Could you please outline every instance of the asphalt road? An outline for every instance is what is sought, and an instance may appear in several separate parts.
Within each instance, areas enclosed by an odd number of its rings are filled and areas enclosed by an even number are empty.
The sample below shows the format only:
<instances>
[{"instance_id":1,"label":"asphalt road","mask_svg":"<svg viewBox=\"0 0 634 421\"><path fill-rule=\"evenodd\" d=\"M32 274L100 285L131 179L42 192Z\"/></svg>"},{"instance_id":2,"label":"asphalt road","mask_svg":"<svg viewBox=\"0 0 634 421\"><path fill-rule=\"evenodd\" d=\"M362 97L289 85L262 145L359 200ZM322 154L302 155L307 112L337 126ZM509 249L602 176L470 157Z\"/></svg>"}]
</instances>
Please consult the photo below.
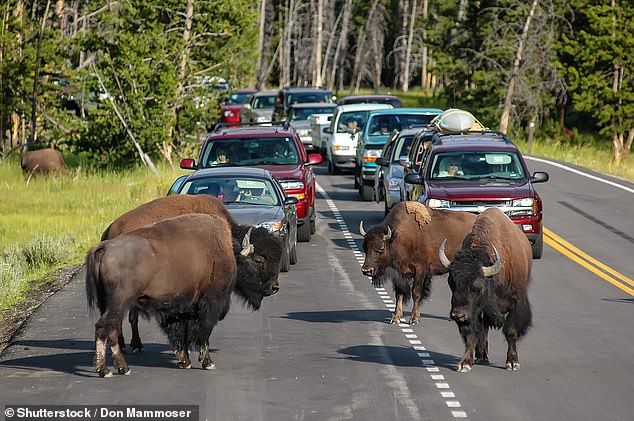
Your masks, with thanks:
<instances>
[{"instance_id":1,"label":"asphalt road","mask_svg":"<svg viewBox=\"0 0 634 421\"><path fill-rule=\"evenodd\" d=\"M250 312L235 300L226 319L220 322L209 340L216 371L204 371L196 362L191 370L176 370L166 339L153 322L140 321L146 353L127 356L132 374L101 380L93 370L95 316L87 314L82 271L72 282L37 309L11 347L0 357L0 404L116 405L163 404L199 405L202 420L444 420L462 418L477 420L631 420L634 413L634 330L632 326L634 279L634 184L600 176L622 188L542 162L529 159L531 170L549 171L552 181L536 186L545 203L545 226L549 230L542 259L534 262L530 297L534 314L534 326L518 348L522 369L514 373L504 370L506 344L500 332L493 332L490 340L491 366L476 366L469 374L456 373L455 366L464 349L455 324L448 319L450 293L444 276L435 278L431 300L423 305L421 325L388 325L392 294L390 284L385 290L375 289L359 270L363 259L358 225L362 218L366 227L382 220L382 205L359 202L351 175L328 176L323 167L317 168L319 192L317 232L310 243L299 244L299 263L280 277L281 291L266 300L259 312Z\"/></svg>"}]
</instances>

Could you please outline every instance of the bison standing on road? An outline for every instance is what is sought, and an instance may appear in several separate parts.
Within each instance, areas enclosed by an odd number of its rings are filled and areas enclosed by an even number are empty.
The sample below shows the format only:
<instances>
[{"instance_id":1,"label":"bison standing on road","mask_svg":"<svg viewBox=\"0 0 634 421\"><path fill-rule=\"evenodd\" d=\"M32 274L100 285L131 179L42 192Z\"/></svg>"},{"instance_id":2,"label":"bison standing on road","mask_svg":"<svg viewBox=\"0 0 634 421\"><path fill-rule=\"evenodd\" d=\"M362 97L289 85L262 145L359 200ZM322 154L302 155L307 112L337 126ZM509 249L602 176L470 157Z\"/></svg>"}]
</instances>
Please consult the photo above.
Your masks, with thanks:
<instances>
[{"instance_id":1,"label":"bison standing on road","mask_svg":"<svg viewBox=\"0 0 634 421\"><path fill-rule=\"evenodd\" d=\"M436 210L416 202L404 202L396 205L380 224L375 225L366 233L361 222L360 231L364 237L363 248L366 255L362 270L363 274L372 277L373 285L378 286L389 280L393 283L396 300L396 307L389 323L399 322L403 315L402 302L414 298L410 323L415 324L420 321L420 302L428 298L431 291L431 276L446 273L446 268L439 262L437 251L443 239L447 238L447 252L452 256L470 229L476 216L467 212Z\"/></svg>"},{"instance_id":2,"label":"bison standing on road","mask_svg":"<svg viewBox=\"0 0 634 421\"><path fill-rule=\"evenodd\" d=\"M29 151L26 150L22 153L21 166L24 172L30 174L45 174L55 172L65 172L67 169L66 165L60 152L51 148L42 149Z\"/></svg>"},{"instance_id":3,"label":"bison standing on road","mask_svg":"<svg viewBox=\"0 0 634 421\"><path fill-rule=\"evenodd\" d=\"M241 242L244 237L252 227L235 223L220 199L213 196L212 195L171 195L153 200L127 212L117 218L102 234L102 241L115 238L120 235L131 232L139 228L168 218L191 213L200 213L219 216L228 222L232 233L235 258L240 258ZM278 278L282 247L278 239L274 238L265 228L251 229L250 240L254 252L248 256L264 269L260 283L253 283L239 275L235 290L245 294L251 294L255 300L258 296L260 301L254 306L255 301L250 302L254 310L259 309L263 294L259 289L264 289L264 295L270 295L272 291L279 289ZM129 313L129 320L132 331L132 338L130 344L133 352L142 352L143 347L138 330L138 313L135 307L131 307ZM122 332L119 341L120 350L125 351L125 343Z\"/></svg>"},{"instance_id":4,"label":"bison standing on road","mask_svg":"<svg viewBox=\"0 0 634 421\"><path fill-rule=\"evenodd\" d=\"M235 288L237 276L257 284L264 267L249 258L235 259L229 223L224 218L203 214L188 214L171 218L103 242L92 248L86 258L86 291L89 308L99 307L101 315L95 326L96 349L95 368L101 377L112 376L105 363L106 340L110 345L115 366L120 374L129 374L129 368L118 345L118 339L125 311L132 306L158 320L176 354L179 368L190 368L189 349L193 347L199 350L199 360L205 369L216 368L209 356L208 343L213 328L229 311L231 294L234 290L241 295L243 291ZM258 308L265 290L258 284L242 297L254 308ZM244 238L240 255L244 257L253 252L249 240L250 231ZM253 295L252 291L260 291L260 296Z\"/></svg>"},{"instance_id":5,"label":"bison standing on road","mask_svg":"<svg viewBox=\"0 0 634 421\"><path fill-rule=\"evenodd\" d=\"M458 372L469 372L476 361L488 365L488 332L490 327L502 328L508 344L506 366L507 370L520 370L520 365L517 353L517 341L526 334L532 323L532 314L527 292L531 272L532 258L531 246L527 238L503 212L495 208L486 210L478 216L471 231L465 238L461 249L456 252L453 261L445 255L445 242L439 249L439 258L449 270L448 282L452 292L450 317L456 322L466 347L465 352L458 366Z\"/></svg>"}]
</instances>

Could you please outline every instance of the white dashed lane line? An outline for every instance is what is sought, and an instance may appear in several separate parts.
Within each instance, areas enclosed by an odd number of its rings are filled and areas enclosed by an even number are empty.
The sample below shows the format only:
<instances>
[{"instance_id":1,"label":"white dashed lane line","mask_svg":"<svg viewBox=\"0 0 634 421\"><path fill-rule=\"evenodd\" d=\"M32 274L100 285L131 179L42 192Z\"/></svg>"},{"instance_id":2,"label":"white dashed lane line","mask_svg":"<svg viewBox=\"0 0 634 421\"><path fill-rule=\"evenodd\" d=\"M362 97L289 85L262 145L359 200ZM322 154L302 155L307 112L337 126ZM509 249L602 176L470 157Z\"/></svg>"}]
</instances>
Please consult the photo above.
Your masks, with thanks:
<instances>
[{"instance_id":1,"label":"white dashed lane line","mask_svg":"<svg viewBox=\"0 0 634 421\"><path fill-rule=\"evenodd\" d=\"M412 348L420 359L422 365L430 375L430 378L435 384L450 411L452 417L457 418L467 418L467 413L461 409L461 403L455 399L455 393L451 391L450 385L446 381L444 375L440 374L440 370L431 356L409 324L400 322L398 325L402 331ZM317 183L316 187L320 194L324 197L329 208L333 214L337 223L360 266L364 263L364 255L348 228L336 205L321 186ZM386 306L389 311L393 312L395 308L395 304L389 292L381 287L375 287L376 292Z\"/></svg>"}]
</instances>

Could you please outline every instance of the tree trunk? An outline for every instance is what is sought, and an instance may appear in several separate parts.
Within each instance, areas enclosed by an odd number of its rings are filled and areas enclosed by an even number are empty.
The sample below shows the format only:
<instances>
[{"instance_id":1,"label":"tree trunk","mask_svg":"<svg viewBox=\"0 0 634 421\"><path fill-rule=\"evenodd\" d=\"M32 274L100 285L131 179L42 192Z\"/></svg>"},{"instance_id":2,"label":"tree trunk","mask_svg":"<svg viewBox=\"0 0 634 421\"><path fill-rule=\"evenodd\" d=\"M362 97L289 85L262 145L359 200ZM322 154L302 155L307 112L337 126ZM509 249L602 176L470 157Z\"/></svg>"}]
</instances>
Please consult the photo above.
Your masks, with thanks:
<instances>
[{"instance_id":1,"label":"tree trunk","mask_svg":"<svg viewBox=\"0 0 634 421\"><path fill-rule=\"evenodd\" d=\"M333 90L335 86L337 68L339 67L343 70L343 61L345 58L345 54L340 64L339 59L340 51L346 50L352 7L352 0L347 0L344 7L344 13L342 25L333 60L333 64L331 72L329 88ZM340 81L343 76L340 74Z\"/></svg>"},{"instance_id":2,"label":"tree trunk","mask_svg":"<svg viewBox=\"0 0 634 421\"><path fill-rule=\"evenodd\" d=\"M267 0L261 0L260 3L259 29L258 46L258 56L256 68L256 89L260 90L262 87L262 82L264 47L265 28L266 12Z\"/></svg>"},{"instance_id":3,"label":"tree trunk","mask_svg":"<svg viewBox=\"0 0 634 421\"><path fill-rule=\"evenodd\" d=\"M40 64L41 46L43 38L43 34L46 26L47 17L49 12L50 4L51 0L47 0L47 2L43 18L37 45L35 61L33 87L31 109L31 130L28 143L33 144L36 139L37 115L37 100L38 94L37 94Z\"/></svg>"},{"instance_id":4,"label":"tree trunk","mask_svg":"<svg viewBox=\"0 0 634 421\"><path fill-rule=\"evenodd\" d=\"M423 0L422 14L424 19L423 28L423 42L422 59L421 82L421 88L423 92L427 92L428 80L427 71L428 73L428 58L427 35L427 30L426 30L428 15L428 0Z\"/></svg>"},{"instance_id":5,"label":"tree trunk","mask_svg":"<svg viewBox=\"0 0 634 421\"><path fill-rule=\"evenodd\" d=\"M410 69L411 55L412 46L413 42L414 30L414 25L416 17L417 7L417 0L412 0L412 8L411 12L409 29L408 33L405 66L404 71L403 84L402 88L403 92L407 92L409 88Z\"/></svg>"},{"instance_id":6,"label":"tree trunk","mask_svg":"<svg viewBox=\"0 0 634 421\"><path fill-rule=\"evenodd\" d=\"M317 0L316 29L315 27L316 36L314 50L314 61L315 65L313 83L314 87L320 87L322 84L322 76L321 69L322 65L323 21L323 4L325 0Z\"/></svg>"},{"instance_id":7,"label":"tree trunk","mask_svg":"<svg viewBox=\"0 0 634 421\"><path fill-rule=\"evenodd\" d=\"M361 32L361 36L358 42L356 50L354 67L353 68L353 75L350 88L350 93L358 91L363 74L363 69L367 55L367 51L365 51L365 44L367 37L367 32L379 0L374 0L374 1L370 10L364 26Z\"/></svg>"},{"instance_id":8,"label":"tree trunk","mask_svg":"<svg viewBox=\"0 0 634 421\"><path fill-rule=\"evenodd\" d=\"M337 29L342 18L344 14L345 8L338 13L337 18L332 28L329 38L324 57L324 61L321 72L323 77L325 77L327 82L329 87L331 83L328 77L327 68L328 70L329 59L332 47L335 37ZM336 65L336 62L333 61L333 65Z\"/></svg>"},{"instance_id":9,"label":"tree trunk","mask_svg":"<svg viewBox=\"0 0 634 421\"><path fill-rule=\"evenodd\" d=\"M538 3L538 0L533 0L530 10L524 25L522 33L516 53L510 79L508 83L504 107L502 114L500 125L500 131L503 133L507 133L509 123L510 113L512 105L512 98L516 80L519 72L519 68L524 52L524 47L531 21Z\"/></svg>"}]
</instances>

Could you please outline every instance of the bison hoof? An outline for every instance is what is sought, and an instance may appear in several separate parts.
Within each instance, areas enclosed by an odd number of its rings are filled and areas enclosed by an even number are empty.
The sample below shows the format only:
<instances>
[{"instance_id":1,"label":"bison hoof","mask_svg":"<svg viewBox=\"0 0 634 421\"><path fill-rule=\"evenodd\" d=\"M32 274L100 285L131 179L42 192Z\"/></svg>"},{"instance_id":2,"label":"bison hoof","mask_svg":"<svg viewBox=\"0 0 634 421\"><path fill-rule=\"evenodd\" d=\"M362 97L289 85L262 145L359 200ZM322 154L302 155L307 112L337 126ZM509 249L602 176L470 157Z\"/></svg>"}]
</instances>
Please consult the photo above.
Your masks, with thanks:
<instances>
[{"instance_id":1,"label":"bison hoof","mask_svg":"<svg viewBox=\"0 0 634 421\"><path fill-rule=\"evenodd\" d=\"M119 368L118 371L119 374L124 375L129 375L130 373L130 369L128 368Z\"/></svg>"},{"instance_id":2,"label":"bison hoof","mask_svg":"<svg viewBox=\"0 0 634 421\"><path fill-rule=\"evenodd\" d=\"M215 364L212 362L211 362L207 365L203 365L203 368L206 370L215 370L216 368Z\"/></svg>"},{"instance_id":3,"label":"bison hoof","mask_svg":"<svg viewBox=\"0 0 634 421\"><path fill-rule=\"evenodd\" d=\"M98 373L101 378L108 378L113 377L113 374L107 369L103 370L98 370Z\"/></svg>"},{"instance_id":4,"label":"bison hoof","mask_svg":"<svg viewBox=\"0 0 634 421\"><path fill-rule=\"evenodd\" d=\"M470 371L471 371L472 367L471 365L465 363L461 363L458 368L458 372L462 373L466 373Z\"/></svg>"},{"instance_id":5,"label":"bison hoof","mask_svg":"<svg viewBox=\"0 0 634 421\"><path fill-rule=\"evenodd\" d=\"M507 370L516 371L520 370L520 363L518 362L507 362L506 364L506 368Z\"/></svg>"},{"instance_id":6,"label":"bison hoof","mask_svg":"<svg viewBox=\"0 0 634 421\"><path fill-rule=\"evenodd\" d=\"M408 322L410 323L408 324L415 325L420 323L420 319L412 319Z\"/></svg>"},{"instance_id":7,"label":"bison hoof","mask_svg":"<svg viewBox=\"0 0 634 421\"><path fill-rule=\"evenodd\" d=\"M191 362L178 362L177 364L177 368L182 369L189 369L192 367Z\"/></svg>"}]
</instances>

